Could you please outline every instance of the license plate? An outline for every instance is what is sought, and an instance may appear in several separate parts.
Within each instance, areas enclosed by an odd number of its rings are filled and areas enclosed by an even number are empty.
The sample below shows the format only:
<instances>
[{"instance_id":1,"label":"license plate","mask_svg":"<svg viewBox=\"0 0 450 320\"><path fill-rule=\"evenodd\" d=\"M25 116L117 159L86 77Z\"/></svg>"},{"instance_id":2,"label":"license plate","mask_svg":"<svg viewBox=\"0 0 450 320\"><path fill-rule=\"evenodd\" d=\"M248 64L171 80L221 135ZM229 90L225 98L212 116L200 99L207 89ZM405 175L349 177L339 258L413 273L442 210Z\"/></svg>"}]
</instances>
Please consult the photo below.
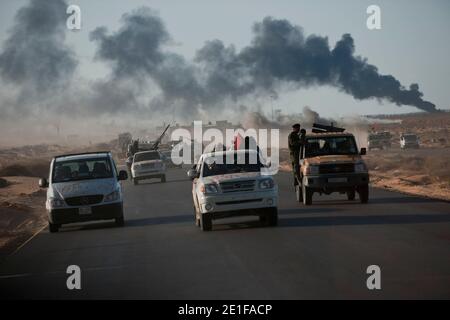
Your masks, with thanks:
<instances>
[{"instance_id":1,"label":"license plate","mask_svg":"<svg viewBox=\"0 0 450 320\"><path fill-rule=\"evenodd\" d=\"M330 183L341 183L346 182L349 180L346 178L329 178L328 181Z\"/></svg>"},{"instance_id":2,"label":"license plate","mask_svg":"<svg viewBox=\"0 0 450 320\"><path fill-rule=\"evenodd\" d=\"M79 214L82 215L87 215L92 214L92 210L91 207L83 207L79 208Z\"/></svg>"}]
</instances>

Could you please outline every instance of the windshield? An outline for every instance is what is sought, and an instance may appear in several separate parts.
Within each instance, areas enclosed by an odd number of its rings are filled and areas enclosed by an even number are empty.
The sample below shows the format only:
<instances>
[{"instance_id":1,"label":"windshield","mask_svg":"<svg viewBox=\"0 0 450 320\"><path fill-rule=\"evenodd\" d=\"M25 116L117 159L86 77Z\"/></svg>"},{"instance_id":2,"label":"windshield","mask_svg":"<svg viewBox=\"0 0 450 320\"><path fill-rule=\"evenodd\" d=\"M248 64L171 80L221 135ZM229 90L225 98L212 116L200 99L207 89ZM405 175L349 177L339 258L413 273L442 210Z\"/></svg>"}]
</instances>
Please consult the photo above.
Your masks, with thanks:
<instances>
[{"instance_id":1,"label":"windshield","mask_svg":"<svg viewBox=\"0 0 450 320\"><path fill-rule=\"evenodd\" d=\"M159 160L160 158L160 156L159 152L158 152L152 151L154 152L149 152L139 153L135 155L134 162L138 162L152 160Z\"/></svg>"},{"instance_id":2,"label":"windshield","mask_svg":"<svg viewBox=\"0 0 450 320\"><path fill-rule=\"evenodd\" d=\"M306 158L324 155L354 155L358 153L355 141L352 136L345 136L341 137L331 137L309 138L306 143L305 148L305 156Z\"/></svg>"},{"instance_id":3,"label":"windshield","mask_svg":"<svg viewBox=\"0 0 450 320\"><path fill-rule=\"evenodd\" d=\"M52 180L53 183L74 181L92 179L113 178L113 171L111 163L109 158L93 158L91 159L84 159L64 161L59 161L54 164Z\"/></svg>"},{"instance_id":4,"label":"windshield","mask_svg":"<svg viewBox=\"0 0 450 320\"><path fill-rule=\"evenodd\" d=\"M216 163L213 158L209 158L205 159L203 167L203 177L213 176L218 175L238 173L247 172L259 172L263 166L259 158L254 161L247 156L245 159L243 154L238 157L235 154L233 163L227 163L226 158L222 159L221 163Z\"/></svg>"}]
</instances>

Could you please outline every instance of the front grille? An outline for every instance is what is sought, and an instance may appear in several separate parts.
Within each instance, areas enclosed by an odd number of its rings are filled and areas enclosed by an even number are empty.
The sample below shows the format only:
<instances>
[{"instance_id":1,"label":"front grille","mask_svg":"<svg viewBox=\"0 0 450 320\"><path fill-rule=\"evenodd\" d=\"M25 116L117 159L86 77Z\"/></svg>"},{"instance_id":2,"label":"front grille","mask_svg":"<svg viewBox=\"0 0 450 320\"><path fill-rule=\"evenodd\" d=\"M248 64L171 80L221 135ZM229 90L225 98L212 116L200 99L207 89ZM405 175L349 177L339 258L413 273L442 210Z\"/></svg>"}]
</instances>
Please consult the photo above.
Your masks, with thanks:
<instances>
[{"instance_id":1,"label":"front grille","mask_svg":"<svg viewBox=\"0 0 450 320\"><path fill-rule=\"evenodd\" d=\"M222 192L227 193L234 192L253 191L255 188L255 180L245 180L247 181L242 181L228 182L220 183L220 185Z\"/></svg>"},{"instance_id":2,"label":"front grille","mask_svg":"<svg viewBox=\"0 0 450 320\"><path fill-rule=\"evenodd\" d=\"M65 200L68 205L72 206L76 206L91 205L99 203L103 200L103 195L88 195L86 196L72 197Z\"/></svg>"},{"instance_id":3,"label":"front grille","mask_svg":"<svg viewBox=\"0 0 450 320\"><path fill-rule=\"evenodd\" d=\"M342 173L350 173L354 172L354 164L352 163L343 163L341 164L326 164L320 165L319 170L320 173L323 174Z\"/></svg>"},{"instance_id":4,"label":"front grille","mask_svg":"<svg viewBox=\"0 0 450 320\"><path fill-rule=\"evenodd\" d=\"M155 164L153 163L150 163L146 164L141 164L141 168L147 169L154 168L155 166Z\"/></svg>"}]
</instances>

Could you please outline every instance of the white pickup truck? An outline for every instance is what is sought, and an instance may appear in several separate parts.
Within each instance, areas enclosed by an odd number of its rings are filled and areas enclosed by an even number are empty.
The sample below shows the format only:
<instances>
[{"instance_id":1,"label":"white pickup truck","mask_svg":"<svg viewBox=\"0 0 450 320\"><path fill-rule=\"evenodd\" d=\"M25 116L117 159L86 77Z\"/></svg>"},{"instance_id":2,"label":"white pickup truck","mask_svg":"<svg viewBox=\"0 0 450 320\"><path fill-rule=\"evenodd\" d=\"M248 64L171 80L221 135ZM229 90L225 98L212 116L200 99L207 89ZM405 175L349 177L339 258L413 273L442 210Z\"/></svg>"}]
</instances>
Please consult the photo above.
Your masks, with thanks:
<instances>
[{"instance_id":1,"label":"white pickup truck","mask_svg":"<svg viewBox=\"0 0 450 320\"><path fill-rule=\"evenodd\" d=\"M278 219L278 188L273 178L269 175L262 174L264 166L258 153L252 150L233 150L227 151L203 154L196 165L188 172L188 176L193 180L192 191L196 224L204 231L212 230L212 220L229 217L238 216L257 215L262 223L271 226L276 226ZM222 161L216 161L221 157ZM254 159L256 161L248 161Z\"/></svg>"}]
</instances>

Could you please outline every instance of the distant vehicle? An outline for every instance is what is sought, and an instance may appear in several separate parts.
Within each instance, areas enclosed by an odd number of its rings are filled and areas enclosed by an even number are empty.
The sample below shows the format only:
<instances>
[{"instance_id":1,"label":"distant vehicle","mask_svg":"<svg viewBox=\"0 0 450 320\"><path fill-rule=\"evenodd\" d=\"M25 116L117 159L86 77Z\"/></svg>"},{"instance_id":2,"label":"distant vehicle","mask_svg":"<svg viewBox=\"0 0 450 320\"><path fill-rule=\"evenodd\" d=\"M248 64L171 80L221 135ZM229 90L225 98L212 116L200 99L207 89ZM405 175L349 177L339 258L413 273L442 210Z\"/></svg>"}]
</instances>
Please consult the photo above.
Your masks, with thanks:
<instances>
[{"instance_id":1,"label":"distant vehicle","mask_svg":"<svg viewBox=\"0 0 450 320\"><path fill-rule=\"evenodd\" d=\"M278 187L271 176L261 174L261 170L264 166L259 156L255 150L232 150L203 154L196 165L188 171L188 176L193 180L192 191L196 224L204 231L212 230L212 220L234 216L242 216L255 215L259 216L260 221L269 226L276 226L278 219ZM226 156L234 159L234 163L227 163ZM221 163L216 163L217 156L222 159ZM248 161L253 159L257 161Z\"/></svg>"},{"instance_id":2,"label":"distant vehicle","mask_svg":"<svg viewBox=\"0 0 450 320\"><path fill-rule=\"evenodd\" d=\"M390 132L384 131L384 132L371 133L368 137L368 143L367 143L369 151L375 149L379 149L381 150L391 148L391 140L392 136Z\"/></svg>"},{"instance_id":3,"label":"distant vehicle","mask_svg":"<svg viewBox=\"0 0 450 320\"><path fill-rule=\"evenodd\" d=\"M132 141L132 137L131 133L127 132L126 133L122 133L118 135L118 145L120 149L123 153L127 152L127 148L128 146Z\"/></svg>"},{"instance_id":4,"label":"distant vehicle","mask_svg":"<svg viewBox=\"0 0 450 320\"><path fill-rule=\"evenodd\" d=\"M118 226L124 226L123 199L120 181L128 178L126 170L118 172L110 152L96 152L90 153L63 155L54 157L50 165L50 172L48 180L44 178L40 179L39 186L47 189L47 196L46 207L48 215L50 233L57 232L63 224L88 221L114 219Z\"/></svg>"},{"instance_id":5,"label":"distant vehicle","mask_svg":"<svg viewBox=\"0 0 450 320\"><path fill-rule=\"evenodd\" d=\"M412 148L416 149L420 147L419 144L419 140L418 136L414 134L409 133L407 134L402 134L400 138L400 145L401 149L408 149Z\"/></svg>"},{"instance_id":6,"label":"distant vehicle","mask_svg":"<svg viewBox=\"0 0 450 320\"><path fill-rule=\"evenodd\" d=\"M160 150L161 154L162 154L164 163L165 163L167 168L182 168L182 164L175 164L173 160L183 160L181 159L172 159L172 150Z\"/></svg>"},{"instance_id":7,"label":"distant vehicle","mask_svg":"<svg viewBox=\"0 0 450 320\"><path fill-rule=\"evenodd\" d=\"M358 192L361 203L367 203L369 196L369 175L367 167L361 156L366 154L366 149L362 148L358 153L357 145L353 134L342 132L344 129L339 132L318 132L305 135L305 143L301 150L300 159L300 171L297 178L296 189L297 201L301 202L305 205L312 205L313 193L326 194L328 195L334 192L346 193L348 200L354 200L357 191Z\"/></svg>"},{"instance_id":8,"label":"distant vehicle","mask_svg":"<svg viewBox=\"0 0 450 320\"><path fill-rule=\"evenodd\" d=\"M131 167L132 177L134 184L137 185L140 180L155 178L161 179L161 182L166 182L166 167L163 161L163 157L160 152L156 150L146 151L135 153Z\"/></svg>"}]
</instances>

